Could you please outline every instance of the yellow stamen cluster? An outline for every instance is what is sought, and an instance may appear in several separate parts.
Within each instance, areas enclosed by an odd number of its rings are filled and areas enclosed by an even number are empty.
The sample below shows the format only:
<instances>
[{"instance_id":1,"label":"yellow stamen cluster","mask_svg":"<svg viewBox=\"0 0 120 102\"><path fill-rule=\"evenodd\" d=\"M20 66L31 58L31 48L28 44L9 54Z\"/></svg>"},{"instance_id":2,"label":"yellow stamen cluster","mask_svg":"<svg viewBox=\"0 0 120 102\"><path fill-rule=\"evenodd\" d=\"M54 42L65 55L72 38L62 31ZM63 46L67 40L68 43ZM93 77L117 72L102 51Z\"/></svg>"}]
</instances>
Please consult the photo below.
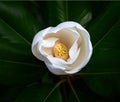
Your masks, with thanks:
<instances>
[{"instance_id":1,"label":"yellow stamen cluster","mask_svg":"<svg viewBox=\"0 0 120 102\"><path fill-rule=\"evenodd\" d=\"M67 60L69 58L69 54L68 49L63 43L59 42L57 42L54 47L53 50L54 57L56 57L60 58L64 60Z\"/></svg>"}]
</instances>

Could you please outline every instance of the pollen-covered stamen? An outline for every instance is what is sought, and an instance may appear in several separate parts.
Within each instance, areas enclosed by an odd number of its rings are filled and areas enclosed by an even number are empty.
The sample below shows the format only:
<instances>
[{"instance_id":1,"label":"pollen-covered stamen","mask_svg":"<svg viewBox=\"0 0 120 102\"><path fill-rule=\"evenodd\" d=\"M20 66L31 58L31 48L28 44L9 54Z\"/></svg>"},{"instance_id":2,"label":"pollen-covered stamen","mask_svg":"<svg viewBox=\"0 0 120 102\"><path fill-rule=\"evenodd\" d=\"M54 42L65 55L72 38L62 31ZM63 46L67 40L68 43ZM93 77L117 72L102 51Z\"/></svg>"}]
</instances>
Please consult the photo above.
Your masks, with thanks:
<instances>
[{"instance_id":1,"label":"pollen-covered stamen","mask_svg":"<svg viewBox=\"0 0 120 102\"><path fill-rule=\"evenodd\" d=\"M69 57L69 53L68 49L63 43L59 42L57 42L54 47L53 50L54 57L56 57L60 58L64 60L67 60Z\"/></svg>"}]
</instances>

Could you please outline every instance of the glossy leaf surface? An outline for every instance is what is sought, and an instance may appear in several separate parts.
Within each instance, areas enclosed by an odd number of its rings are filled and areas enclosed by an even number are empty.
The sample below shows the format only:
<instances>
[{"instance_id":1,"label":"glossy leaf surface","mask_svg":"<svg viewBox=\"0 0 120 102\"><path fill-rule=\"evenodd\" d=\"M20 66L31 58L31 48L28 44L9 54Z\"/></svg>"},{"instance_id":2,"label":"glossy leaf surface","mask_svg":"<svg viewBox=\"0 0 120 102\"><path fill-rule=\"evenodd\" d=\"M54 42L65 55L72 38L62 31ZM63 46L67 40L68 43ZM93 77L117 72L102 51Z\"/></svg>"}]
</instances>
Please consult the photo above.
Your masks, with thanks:
<instances>
[{"instance_id":1,"label":"glossy leaf surface","mask_svg":"<svg viewBox=\"0 0 120 102\"><path fill-rule=\"evenodd\" d=\"M9 3L3 2L5 3L0 3L0 13L1 11L0 20L0 54L1 52L0 59L0 83L5 84L23 84L40 79L40 75L46 70L44 68L43 72L42 70L43 66L40 70L41 63L40 61L38 62L33 56L31 52L31 44L28 39L29 39L32 34L32 36L36 33L35 29L37 29L36 21L35 21L30 13L25 9L21 6L20 7L18 2L18 6L13 2L14 3L10 2ZM29 22L25 24L24 24L21 22ZM29 19L27 18L29 15ZM28 32L30 33L25 33ZM32 37L30 38L32 39ZM42 72L41 74L41 70ZM29 30L30 29L32 30Z\"/></svg>"},{"instance_id":2,"label":"glossy leaf surface","mask_svg":"<svg viewBox=\"0 0 120 102\"><path fill-rule=\"evenodd\" d=\"M119 41L120 35L120 2L115 2L107 1L109 2L101 1L103 2L83 1L61 1L42 1L8 2L0 2L0 88L1 92L0 101L3 102L65 102L98 102L111 102L115 101L119 98L120 92L120 63L120 39ZM56 76L50 73L47 69L44 63L36 59L32 54L31 50L31 46L32 40L34 36L38 31L50 26L55 26L60 23L68 20L78 22L86 28L90 34L93 47L93 54L91 59L87 66L80 72L72 76Z\"/></svg>"},{"instance_id":3,"label":"glossy leaf surface","mask_svg":"<svg viewBox=\"0 0 120 102\"><path fill-rule=\"evenodd\" d=\"M49 84L45 84L39 85L41 84L35 84L37 85L33 85L25 89L17 98L15 102L56 102L62 102L61 93L60 95L59 89L57 89L46 99L46 97L47 95L48 97L49 93L53 87L54 85ZM45 101L45 99L47 100Z\"/></svg>"},{"instance_id":4,"label":"glossy leaf surface","mask_svg":"<svg viewBox=\"0 0 120 102\"><path fill-rule=\"evenodd\" d=\"M93 90L103 95L108 95L112 94L113 95L119 93L120 93L120 88L119 90L120 82L119 80L120 76L120 70L118 66L119 66L120 58L119 60L120 52L120 48L119 44L120 42L119 38L120 36L118 32L120 32L120 16L119 12L120 8L120 4L116 2L114 3L109 5L106 9L97 20L99 21L97 22L96 20L95 23L93 25L88 27L89 32L90 31L93 43L94 51L92 58L90 62L85 70L85 73L91 73L91 75L86 76L87 78L86 82L88 83ZM112 16L111 14L112 12ZM93 76L92 74L93 72Z\"/></svg>"}]
</instances>

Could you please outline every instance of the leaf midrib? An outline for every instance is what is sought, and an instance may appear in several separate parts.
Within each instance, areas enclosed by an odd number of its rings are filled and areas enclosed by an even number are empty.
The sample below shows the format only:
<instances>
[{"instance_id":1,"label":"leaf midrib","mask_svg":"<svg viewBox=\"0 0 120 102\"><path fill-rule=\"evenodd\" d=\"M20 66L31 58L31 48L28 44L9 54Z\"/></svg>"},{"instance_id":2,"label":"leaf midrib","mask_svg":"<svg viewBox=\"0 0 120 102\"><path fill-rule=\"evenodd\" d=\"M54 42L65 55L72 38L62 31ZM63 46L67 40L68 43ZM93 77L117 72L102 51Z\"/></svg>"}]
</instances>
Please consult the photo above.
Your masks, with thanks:
<instances>
[{"instance_id":1,"label":"leaf midrib","mask_svg":"<svg viewBox=\"0 0 120 102\"><path fill-rule=\"evenodd\" d=\"M15 34L21 38L23 40L29 45L31 45L31 43L23 36L19 33L7 23L1 18L0 19L6 26L8 26L14 33L15 31Z\"/></svg>"},{"instance_id":2,"label":"leaf midrib","mask_svg":"<svg viewBox=\"0 0 120 102\"><path fill-rule=\"evenodd\" d=\"M0 62L4 62L8 63L19 64L32 66L36 67L40 67L40 65L34 64L23 62L16 61L12 60L6 60L0 59Z\"/></svg>"},{"instance_id":3,"label":"leaf midrib","mask_svg":"<svg viewBox=\"0 0 120 102\"><path fill-rule=\"evenodd\" d=\"M115 26L120 20L119 18L117 21L116 19L116 21L110 29L108 29L108 31L95 43L97 44L94 44L93 48L96 48L106 37L110 34L110 30L111 32L112 30Z\"/></svg>"}]
</instances>

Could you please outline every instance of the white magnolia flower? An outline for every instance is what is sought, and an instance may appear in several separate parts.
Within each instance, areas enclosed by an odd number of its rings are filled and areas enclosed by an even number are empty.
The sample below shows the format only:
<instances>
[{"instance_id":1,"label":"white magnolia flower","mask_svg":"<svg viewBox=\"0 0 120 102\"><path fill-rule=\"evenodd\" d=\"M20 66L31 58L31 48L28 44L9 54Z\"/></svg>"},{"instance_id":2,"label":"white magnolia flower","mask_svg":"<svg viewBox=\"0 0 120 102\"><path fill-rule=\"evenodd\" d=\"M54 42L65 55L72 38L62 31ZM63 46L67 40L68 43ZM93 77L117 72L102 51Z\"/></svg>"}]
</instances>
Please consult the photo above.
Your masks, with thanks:
<instances>
[{"instance_id":1,"label":"white magnolia flower","mask_svg":"<svg viewBox=\"0 0 120 102\"><path fill-rule=\"evenodd\" d=\"M38 32L35 36L32 43L32 52L36 58L37 57L40 60L44 61L47 67L53 74L60 75L73 74L81 70L88 62L89 61L92 54L92 45L90 39L89 33L79 24L75 22L71 22L71 21L69 22L64 22L55 27L49 27L43 30Z\"/></svg>"}]
</instances>

